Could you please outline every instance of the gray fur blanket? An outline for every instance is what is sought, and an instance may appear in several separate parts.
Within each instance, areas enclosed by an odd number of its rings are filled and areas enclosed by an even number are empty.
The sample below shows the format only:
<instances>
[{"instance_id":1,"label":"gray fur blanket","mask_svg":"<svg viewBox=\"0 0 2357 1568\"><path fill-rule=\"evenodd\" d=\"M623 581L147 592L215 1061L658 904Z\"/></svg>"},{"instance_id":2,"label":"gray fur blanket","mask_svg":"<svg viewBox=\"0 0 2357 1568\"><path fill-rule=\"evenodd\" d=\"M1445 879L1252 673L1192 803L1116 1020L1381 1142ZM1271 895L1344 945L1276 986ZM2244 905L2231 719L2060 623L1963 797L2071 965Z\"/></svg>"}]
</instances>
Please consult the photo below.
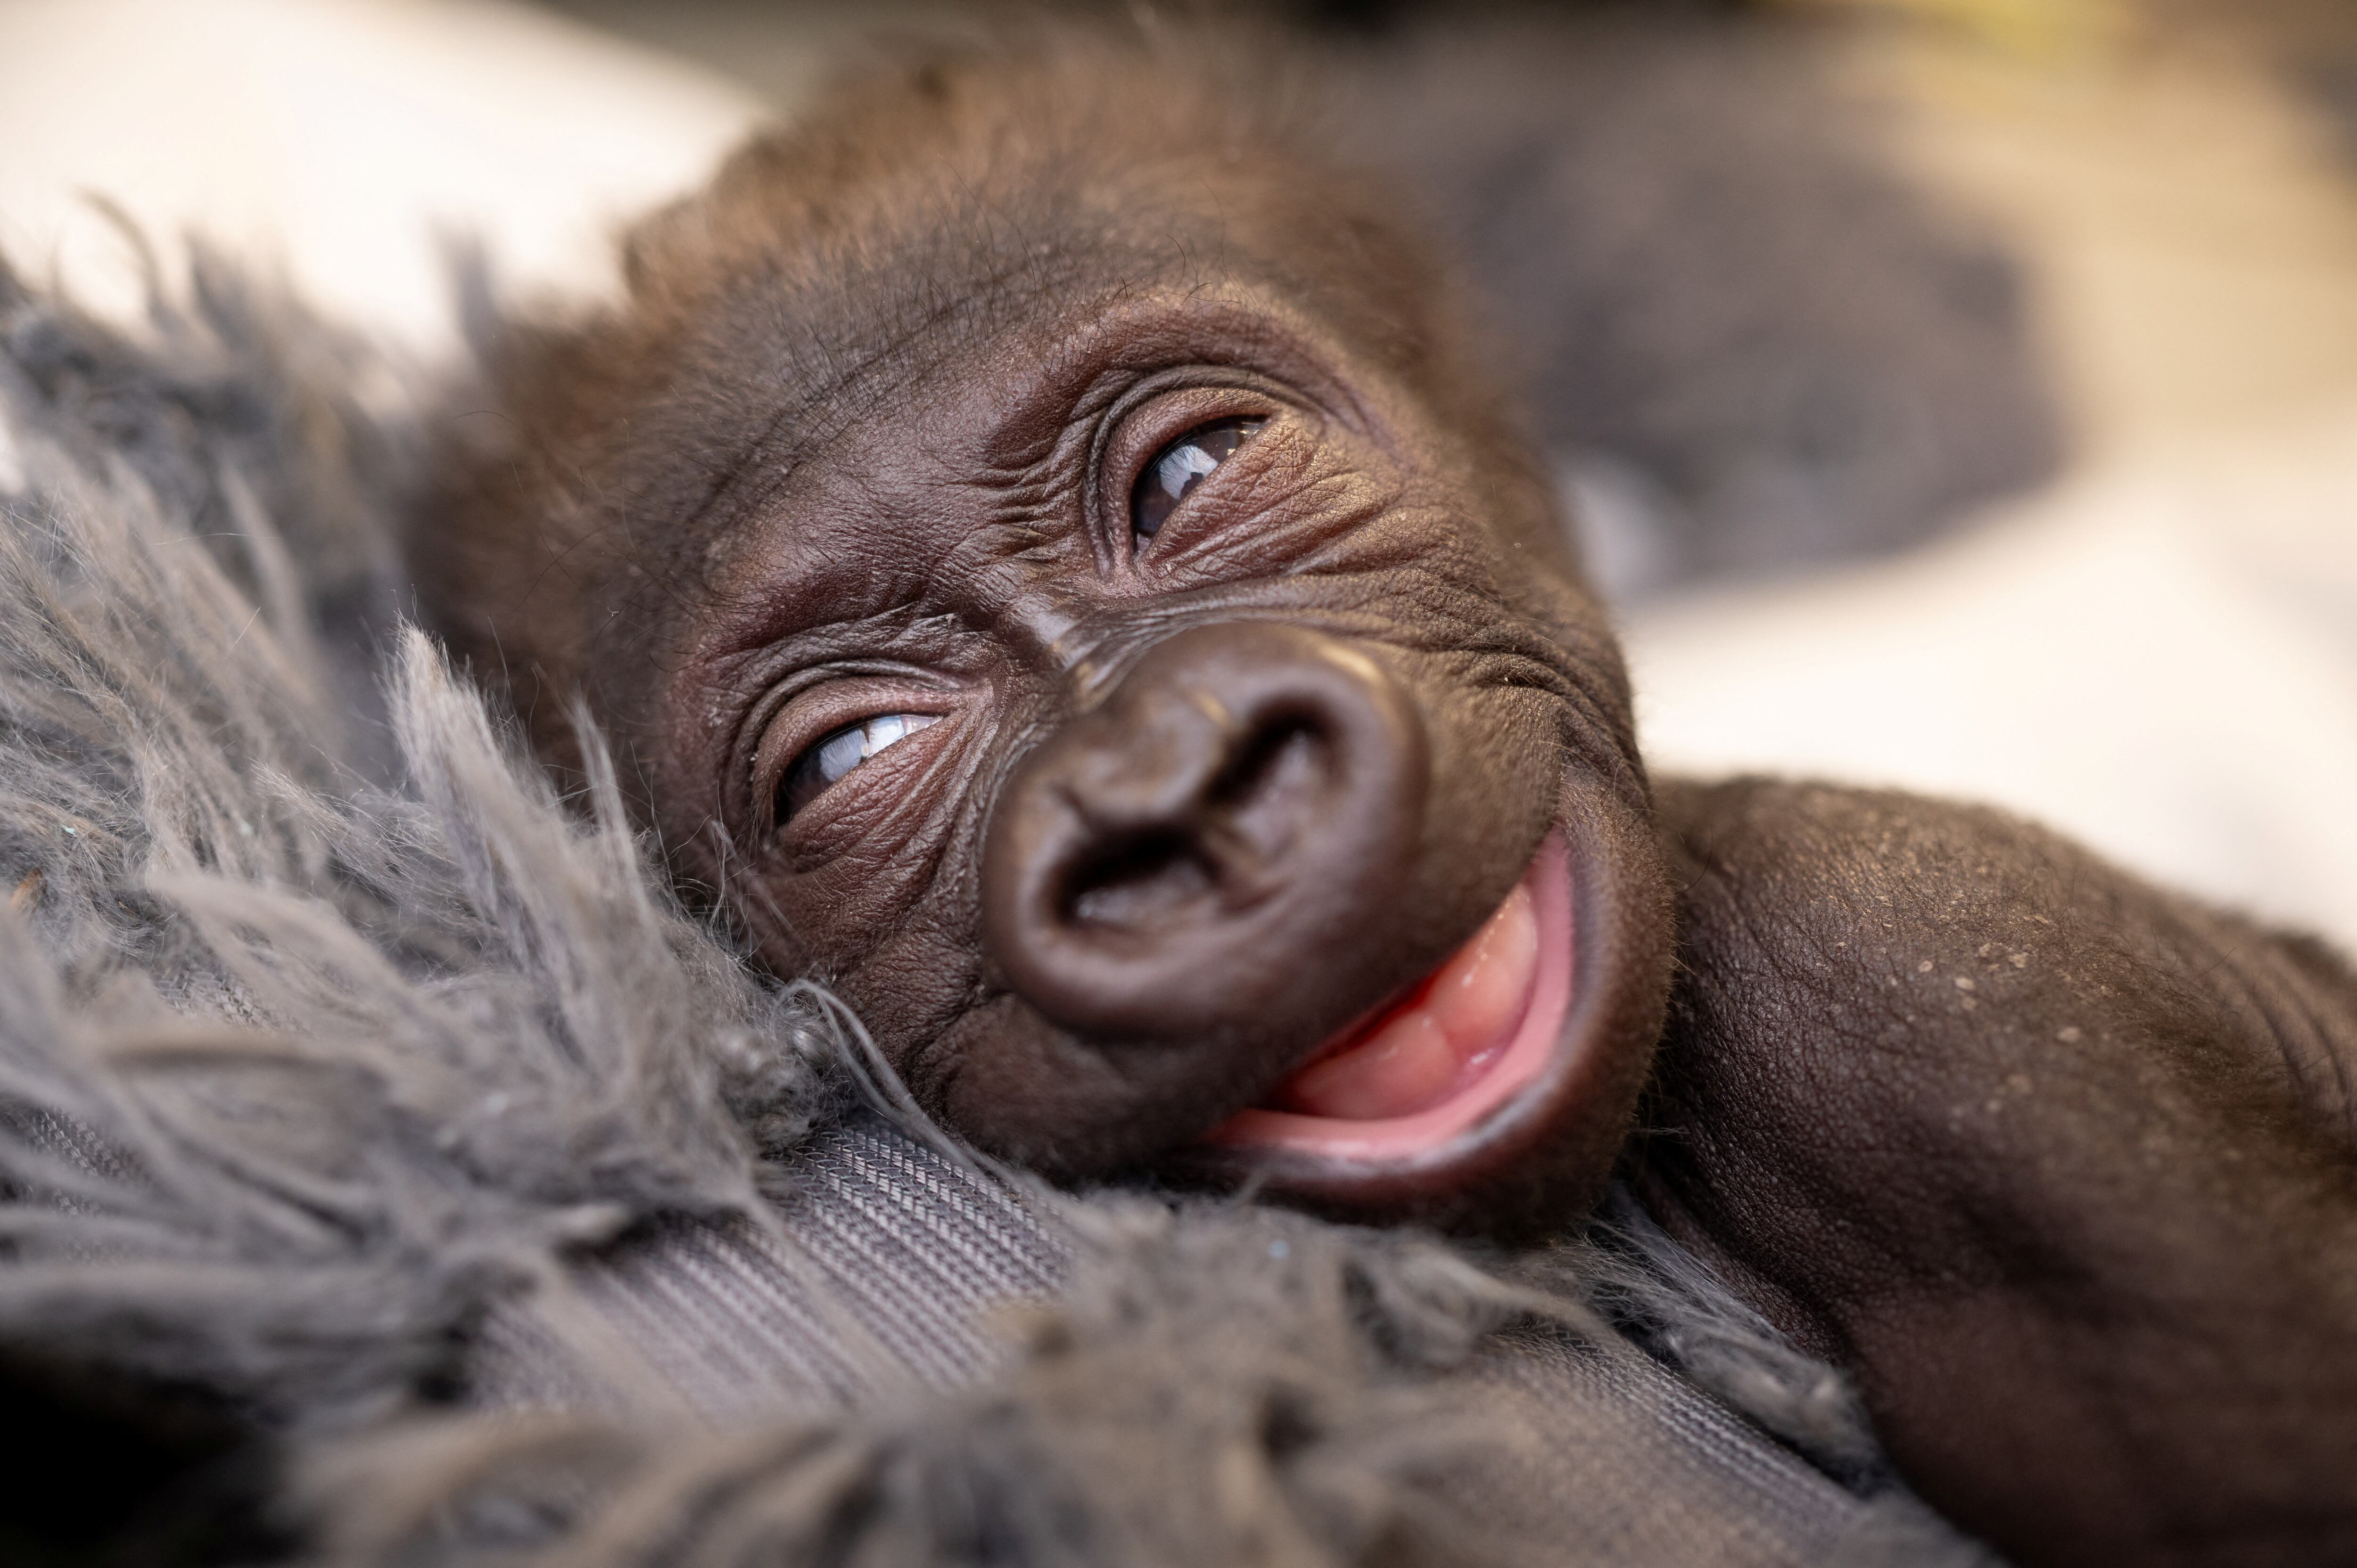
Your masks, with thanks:
<instances>
[{"instance_id":1,"label":"gray fur blanket","mask_svg":"<svg viewBox=\"0 0 2357 1568\"><path fill-rule=\"evenodd\" d=\"M899 1106L827 997L762 978L676 905L595 760L582 798L561 800L437 649L402 624L396 519L414 469L416 380L215 269L138 334L109 330L0 273L0 1316L5 1367L41 1420L121 1431L124 1455L191 1407L209 1435L161 1482L109 1461L77 1476L99 1525L32 1498L0 1533L18 1561L622 1564L1973 1563L1987 1561L1895 1485L1839 1380L1782 1345L1637 1216L1511 1258L1230 1202L1055 1193L977 1163ZM219 1450L237 1456L237 1487L197 1486ZM252 1529L191 1529L242 1498Z\"/></svg>"}]
</instances>

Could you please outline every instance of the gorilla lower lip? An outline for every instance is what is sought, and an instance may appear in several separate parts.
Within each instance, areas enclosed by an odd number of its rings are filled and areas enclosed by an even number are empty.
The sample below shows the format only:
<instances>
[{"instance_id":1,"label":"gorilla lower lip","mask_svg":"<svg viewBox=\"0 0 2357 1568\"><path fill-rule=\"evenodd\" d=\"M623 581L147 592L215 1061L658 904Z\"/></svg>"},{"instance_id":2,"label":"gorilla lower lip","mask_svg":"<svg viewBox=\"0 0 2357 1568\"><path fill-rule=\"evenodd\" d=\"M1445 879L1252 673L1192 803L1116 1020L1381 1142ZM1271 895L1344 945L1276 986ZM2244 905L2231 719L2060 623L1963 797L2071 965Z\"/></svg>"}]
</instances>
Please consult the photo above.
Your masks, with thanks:
<instances>
[{"instance_id":1,"label":"gorilla lower lip","mask_svg":"<svg viewBox=\"0 0 2357 1568\"><path fill-rule=\"evenodd\" d=\"M1428 1149L1480 1122L1534 1079L1553 1056L1569 1004L1571 931L1566 850L1559 835L1551 834L1513 891L1477 933L1404 1000L1297 1072L1281 1086L1269 1108L1247 1110L1212 1132L1211 1141L1228 1145L1284 1147L1346 1158L1396 1158Z\"/></svg>"}]
</instances>

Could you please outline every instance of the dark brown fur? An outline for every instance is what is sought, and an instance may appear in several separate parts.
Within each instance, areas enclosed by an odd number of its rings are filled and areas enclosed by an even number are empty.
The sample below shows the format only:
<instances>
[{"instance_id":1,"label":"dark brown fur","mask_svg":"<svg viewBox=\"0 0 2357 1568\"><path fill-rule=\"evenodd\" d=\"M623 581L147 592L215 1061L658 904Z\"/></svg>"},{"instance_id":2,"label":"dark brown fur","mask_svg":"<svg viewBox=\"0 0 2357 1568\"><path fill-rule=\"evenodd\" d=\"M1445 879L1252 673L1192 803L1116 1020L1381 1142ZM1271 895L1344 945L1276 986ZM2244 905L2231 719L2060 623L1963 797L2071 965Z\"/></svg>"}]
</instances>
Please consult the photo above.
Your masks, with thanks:
<instances>
[{"instance_id":1,"label":"dark brown fur","mask_svg":"<svg viewBox=\"0 0 2357 1568\"><path fill-rule=\"evenodd\" d=\"M1580 1069L1433 1167L1379 1176L1268 1162L1274 1188L1320 1207L1514 1231L1575 1220L1619 1154L1653 1209L1791 1333L1856 1372L1902 1466L1925 1494L2024 1562L2357 1562L2357 979L2331 954L2156 893L2009 818L1915 800L1760 782L1651 792L1635 750L1625 677L1602 614L1563 553L1550 499L1457 325L1444 273L1392 225L1383 188L1322 166L1246 70L1203 70L1197 47L1129 49L1085 40L865 81L631 238L628 306L576 328L517 331L497 360L508 419L479 421L427 519L431 601L480 671L503 673L544 751L564 766L573 693L632 750L646 811L686 880L734 912L770 964L825 978L855 1004L922 1102L991 1149L1076 1177L1166 1160L1463 940L1555 827L1571 842L1577 910ZM1196 962L1184 1031L1090 1000L1103 966L1025 980L1028 938L996 890L1033 840L991 822L1049 811L1092 757L1040 785L1043 768L1175 661L1214 683L1249 632L1254 669L1363 654L1372 703L1411 703L1432 761L1413 843L1378 847L1361 908L1207 952L1297 977L1290 988ZM790 832L771 806L783 771L820 720L763 738L817 667L884 704L937 700L946 718ZM1124 433L1166 402L1159 432L1243 410L1271 420L1251 462L1134 561L1103 501L1164 435ZM1404 762L1342 756L1334 811L1299 816L1300 881L1345 875L1317 834L1369 822ZM1177 908L1195 896L1155 862L1123 888ZM1143 729L1109 757L1165 745Z\"/></svg>"}]
</instances>

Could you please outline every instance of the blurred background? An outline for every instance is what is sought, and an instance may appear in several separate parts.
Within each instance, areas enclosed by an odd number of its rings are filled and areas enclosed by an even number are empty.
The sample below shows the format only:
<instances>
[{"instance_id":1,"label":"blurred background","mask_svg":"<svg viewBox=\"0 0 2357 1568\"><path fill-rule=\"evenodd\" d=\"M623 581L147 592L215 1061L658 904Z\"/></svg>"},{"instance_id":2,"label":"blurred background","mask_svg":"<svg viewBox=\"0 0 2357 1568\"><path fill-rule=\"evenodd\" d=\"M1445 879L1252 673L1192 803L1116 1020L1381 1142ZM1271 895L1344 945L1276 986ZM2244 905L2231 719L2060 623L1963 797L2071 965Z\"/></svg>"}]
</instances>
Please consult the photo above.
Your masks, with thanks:
<instances>
[{"instance_id":1,"label":"blurred background","mask_svg":"<svg viewBox=\"0 0 2357 1568\"><path fill-rule=\"evenodd\" d=\"M1801 772L1981 798L2050 822L2158 877L2357 946L2357 15L2349 0L1660 0L1557 5L1302 0L1249 13L1290 27L1321 67L1320 108L1351 154L1393 174L1403 201L1459 253L1499 371L1521 387L1595 572L1628 632L1647 748L1659 768ZM834 69L920 38L987 36L1044 7L694 0L0 0L0 251L121 314L193 228L428 367L458 352L443 254L451 237L479 237L510 295L554 308L612 289L610 236L632 214L693 185L752 125L796 113ZM1180 29L1223 26L1218 8L1072 5Z\"/></svg>"}]
</instances>

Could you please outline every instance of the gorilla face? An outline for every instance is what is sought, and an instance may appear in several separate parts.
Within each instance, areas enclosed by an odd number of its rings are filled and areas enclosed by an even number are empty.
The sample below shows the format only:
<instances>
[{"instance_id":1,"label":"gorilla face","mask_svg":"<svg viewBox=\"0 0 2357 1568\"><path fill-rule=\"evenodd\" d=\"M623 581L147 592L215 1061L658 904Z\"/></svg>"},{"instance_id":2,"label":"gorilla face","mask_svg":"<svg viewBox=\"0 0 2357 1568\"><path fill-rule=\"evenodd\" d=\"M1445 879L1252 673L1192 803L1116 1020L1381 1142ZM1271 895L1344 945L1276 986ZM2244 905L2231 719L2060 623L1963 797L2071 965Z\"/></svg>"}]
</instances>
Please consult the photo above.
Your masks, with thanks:
<instances>
[{"instance_id":1,"label":"gorilla face","mask_svg":"<svg viewBox=\"0 0 2357 1568\"><path fill-rule=\"evenodd\" d=\"M1661 926L1643 919L1657 878L1618 664L1593 603L1481 481L1469 444L1405 384L1294 301L1249 285L1209 288L1123 272L1120 293L1010 324L815 451L720 533L711 613L694 617L659 705L672 718L657 801L707 802L736 855L724 863L693 819L658 809L742 910L773 964L825 977L860 1014L919 1099L990 1151L1063 1176L1102 1173L1206 1142L1194 1161L1262 1169L1292 1191L1349 1208L1460 1206L1504 1165L1524 1184L1542 1147L1555 1180L1592 1185L1619 1144L1658 1015Z\"/></svg>"},{"instance_id":2,"label":"gorilla face","mask_svg":"<svg viewBox=\"0 0 2357 1568\"><path fill-rule=\"evenodd\" d=\"M631 307L597 328L577 375L554 371L539 420L561 478L533 499L545 553L506 574L576 607L522 634L640 753L647 809L686 874L734 910L774 968L822 978L853 1005L921 1103L992 1153L1067 1177L1166 1162L1267 1181L1327 1208L1446 1219L1491 1208L1505 1186L1560 1207L1592 1194L1622 1139L1664 1004L1670 922L1617 647L1565 551L1546 488L1462 353L1444 277L1390 225L1382 194L1307 163L1207 82L1159 76L1147 57L1077 51L1041 65L1052 82L931 70L737 156L713 188L637 237Z\"/></svg>"}]
</instances>

